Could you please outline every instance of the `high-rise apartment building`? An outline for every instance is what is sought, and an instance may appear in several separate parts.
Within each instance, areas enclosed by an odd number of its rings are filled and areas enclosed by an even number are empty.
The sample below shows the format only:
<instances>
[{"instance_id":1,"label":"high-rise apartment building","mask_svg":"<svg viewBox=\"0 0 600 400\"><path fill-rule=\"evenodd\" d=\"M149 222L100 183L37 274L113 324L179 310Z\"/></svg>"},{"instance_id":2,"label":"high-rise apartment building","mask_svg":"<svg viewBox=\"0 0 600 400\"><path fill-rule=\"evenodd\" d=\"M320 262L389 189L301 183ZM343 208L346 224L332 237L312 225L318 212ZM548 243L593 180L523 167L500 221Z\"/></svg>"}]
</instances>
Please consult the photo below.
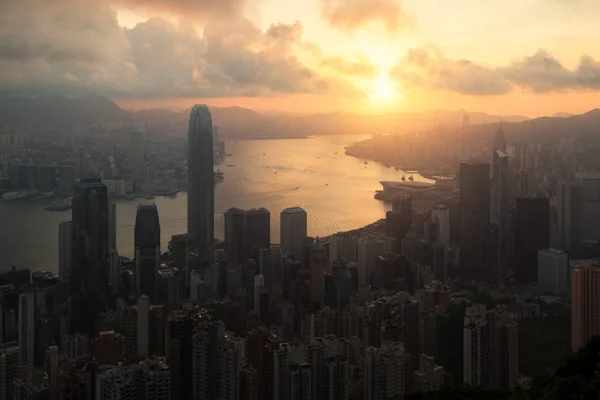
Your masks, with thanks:
<instances>
[{"instance_id":1,"label":"high-rise apartment building","mask_svg":"<svg viewBox=\"0 0 600 400\"><path fill-rule=\"evenodd\" d=\"M463 336L463 383L484 388L491 388L492 339L491 337L493 328L488 322L487 313L485 304L477 304L467 308L465 312Z\"/></svg>"},{"instance_id":2,"label":"high-rise apartment building","mask_svg":"<svg viewBox=\"0 0 600 400\"><path fill-rule=\"evenodd\" d=\"M490 219L490 178L489 163L461 163L459 174L460 183L459 224L460 256L460 276L462 281L480 280L489 278L488 267L489 263Z\"/></svg>"},{"instance_id":3,"label":"high-rise apartment building","mask_svg":"<svg viewBox=\"0 0 600 400\"><path fill-rule=\"evenodd\" d=\"M194 244L202 263L208 263L213 259L214 236L214 181L213 158L213 132L211 115L206 105L195 105L191 111L188 136L188 218L188 233L193 236Z\"/></svg>"},{"instance_id":4,"label":"high-rise apartment building","mask_svg":"<svg viewBox=\"0 0 600 400\"><path fill-rule=\"evenodd\" d=\"M515 265L514 275L517 282L522 283L530 283L537 281L537 268L538 250L548 248L549 244L550 226L550 203L548 198L517 198L516 207L515 242Z\"/></svg>"},{"instance_id":5,"label":"high-rise apartment building","mask_svg":"<svg viewBox=\"0 0 600 400\"><path fill-rule=\"evenodd\" d=\"M538 262L537 266L538 276L537 282L540 289L545 292L557 294L566 293L570 290L570 275L568 254L557 249L549 248L547 249L540 249L538 252Z\"/></svg>"},{"instance_id":6,"label":"high-rise apartment building","mask_svg":"<svg viewBox=\"0 0 600 400\"><path fill-rule=\"evenodd\" d=\"M590 260L580 260L577 264L571 271L571 282L572 322L571 326L572 344L572 350L575 352L584 347L591 337L600 335L600 265Z\"/></svg>"},{"instance_id":7,"label":"high-rise apartment building","mask_svg":"<svg viewBox=\"0 0 600 400\"><path fill-rule=\"evenodd\" d=\"M381 348L367 347L364 359L364 400L372 400L398 398L404 397L406 387L405 376L406 361L404 347L400 342L384 344Z\"/></svg>"},{"instance_id":8,"label":"high-rise apartment building","mask_svg":"<svg viewBox=\"0 0 600 400\"><path fill-rule=\"evenodd\" d=\"M137 370L137 399L171 400L171 390L170 369L167 365L164 358L153 356L139 362Z\"/></svg>"},{"instance_id":9,"label":"high-rise apartment building","mask_svg":"<svg viewBox=\"0 0 600 400\"><path fill-rule=\"evenodd\" d=\"M167 363L171 370L171 400L186 400L192 398L192 340L194 325L193 311L189 310L176 310L171 313L168 318L167 331Z\"/></svg>"},{"instance_id":10,"label":"high-rise apartment building","mask_svg":"<svg viewBox=\"0 0 600 400\"><path fill-rule=\"evenodd\" d=\"M228 261L240 263L244 261L244 257L246 256L244 246L244 235L245 211L237 208L230 208L225 213L225 249Z\"/></svg>"},{"instance_id":11,"label":"high-rise apartment building","mask_svg":"<svg viewBox=\"0 0 600 400\"><path fill-rule=\"evenodd\" d=\"M600 224L597 223L600 219L600 172L577 172L575 178L579 180L581 188L581 238L583 243L590 244L596 244L600 235Z\"/></svg>"},{"instance_id":12,"label":"high-rise apartment building","mask_svg":"<svg viewBox=\"0 0 600 400\"><path fill-rule=\"evenodd\" d=\"M413 387L415 391L423 393L440 390L444 384L444 376L445 372L444 367L435 364L435 358L424 354L420 355L419 369L413 372L413 376L412 376L414 383Z\"/></svg>"},{"instance_id":13,"label":"high-rise apartment building","mask_svg":"<svg viewBox=\"0 0 600 400\"><path fill-rule=\"evenodd\" d=\"M157 207L154 203L150 205L139 205L137 209L136 219L134 233L134 238L136 269L135 277L136 281L136 296L147 295L153 303L158 300L158 281L160 262L160 225Z\"/></svg>"},{"instance_id":14,"label":"high-rise apartment building","mask_svg":"<svg viewBox=\"0 0 600 400\"><path fill-rule=\"evenodd\" d=\"M72 320L77 330L90 334L94 333L97 315L105 308L102 297L108 290L108 270L107 266L109 251L109 217L107 188L98 177L91 174L80 180L76 186L72 204L72 232L73 236L72 251L72 268L70 281L72 293L78 298L74 303L75 309L75 316Z\"/></svg>"},{"instance_id":15,"label":"high-rise apartment building","mask_svg":"<svg viewBox=\"0 0 600 400\"><path fill-rule=\"evenodd\" d=\"M317 240L313 246L309 251L309 265L310 299L312 303L317 303L321 305L325 305L325 273L330 272L330 267L329 258L326 250L321 241Z\"/></svg>"},{"instance_id":16,"label":"high-rise apartment building","mask_svg":"<svg viewBox=\"0 0 600 400\"><path fill-rule=\"evenodd\" d=\"M280 246L287 252L294 255L298 261L301 261L305 242L307 235L307 215L306 211L299 207L295 207L291 208L288 208L282 211L280 217Z\"/></svg>"},{"instance_id":17,"label":"high-rise apartment building","mask_svg":"<svg viewBox=\"0 0 600 400\"><path fill-rule=\"evenodd\" d=\"M4 400L13 399L14 389L13 381L18 377L18 371L20 355L20 350L18 345L14 342L0 343L0 398Z\"/></svg>"},{"instance_id":18,"label":"high-rise apartment building","mask_svg":"<svg viewBox=\"0 0 600 400\"><path fill-rule=\"evenodd\" d=\"M438 236L437 240L441 243L447 246L450 246L450 210L448 206L444 204L440 204L435 206L431 210L432 218L437 221L438 227Z\"/></svg>"}]
</instances>

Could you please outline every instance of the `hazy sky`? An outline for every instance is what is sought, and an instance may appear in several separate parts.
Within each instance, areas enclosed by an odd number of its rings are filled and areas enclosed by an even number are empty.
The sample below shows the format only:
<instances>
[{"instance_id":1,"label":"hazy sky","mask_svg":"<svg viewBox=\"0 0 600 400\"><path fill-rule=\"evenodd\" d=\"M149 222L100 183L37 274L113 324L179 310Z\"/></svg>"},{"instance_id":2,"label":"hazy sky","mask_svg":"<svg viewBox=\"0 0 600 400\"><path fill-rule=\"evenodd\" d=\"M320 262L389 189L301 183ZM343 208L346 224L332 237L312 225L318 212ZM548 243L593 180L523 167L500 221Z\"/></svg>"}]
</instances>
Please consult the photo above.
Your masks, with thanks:
<instances>
[{"instance_id":1,"label":"hazy sky","mask_svg":"<svg viewBox=\"0 0 600 400\"><path fill-rule=\"evenodd\" d=\"M162 0L0 0L0 94L15 96L104 94L127 107L152 107L183 108L200 101L215 105L240 105L257 109L306 112L344 110L365 113L459 108L506 114L545 115L561 111L582 112L600 106L600 49L600 0Z\"/></svg>"}]
</instances>

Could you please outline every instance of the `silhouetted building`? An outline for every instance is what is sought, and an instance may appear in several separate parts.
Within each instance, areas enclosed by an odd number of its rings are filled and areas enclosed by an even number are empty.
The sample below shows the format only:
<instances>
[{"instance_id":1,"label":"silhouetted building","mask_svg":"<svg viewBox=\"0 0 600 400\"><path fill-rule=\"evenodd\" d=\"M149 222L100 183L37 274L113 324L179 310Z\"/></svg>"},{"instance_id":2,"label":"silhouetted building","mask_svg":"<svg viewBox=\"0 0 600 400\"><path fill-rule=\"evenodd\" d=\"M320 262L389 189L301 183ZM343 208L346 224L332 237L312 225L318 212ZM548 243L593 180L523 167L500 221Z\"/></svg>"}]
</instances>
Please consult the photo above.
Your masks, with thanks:
<instances>
[{"instance_id":1,"label":"silhouetted building","mask_svg":"<svg viewBox=\"0 0 600 400\"><path fill-rule=\"evenodd\" d=\"M490 178L489 163L460 163L460 170L460 258L460 276L462 281L483 280L489 278L488 266L489 262L490 222Z\"/></svg>"},{"instance_id":2,"label":"silhouetted building","mask_svg":"<svg viewBox=\"0 0 600 400\"><path fill-rule=\"evenodd\" d=\"M550 223L550 204L548 198L518 198L516 204L515 243L515 266L514 275L517 282L522 283L537 282L537 268L538 250L549 247Z\"/></svg>"},{"instance_id":3,"label":"silhouetted building","mask_svg":"<svg viewBox=\"0 0 600 400\"><path fill-rule=\"evenodd\" d=\"M155 204L145 205L140 204L137 209L135 228L135 237L134 241L135 245L136 275L136 296L147 295L155 303L158 299L158 274L160 263L160 225L158 211Z\"/></svg>"},{"instance_id":4,"label":"silhouetted building","mask_svg":"<svg viewBox=\"0 0 600 400\"><path fill-rule=\"evenodd\" d=\"M71 319L76 329L93 336L95 323L98 313L102 311L105 305L103 297L107 292L108 284L109 219L107 189L99 178L91 174L80 180L75 189L75 193L72 203L72 231L73 237L72 252L71 291L78 299L72 303L76 317Z\"/></svg>"},{"instance_id":5,"label":"silhouetted building","mask_svg":"<svg viewBox=\"0 0 600 400\"><path fill-rule=\"evenodd\" d=\"M187 190L188 196L188 233L193 236L195 248L197 250L202 263L207 263L211 261L213 256L214 236L214 181L213 158L213 132L211 115L206 105L195 105L192 110L189 123L188 144L188 186Z\"/></svg>"}]
</instances>

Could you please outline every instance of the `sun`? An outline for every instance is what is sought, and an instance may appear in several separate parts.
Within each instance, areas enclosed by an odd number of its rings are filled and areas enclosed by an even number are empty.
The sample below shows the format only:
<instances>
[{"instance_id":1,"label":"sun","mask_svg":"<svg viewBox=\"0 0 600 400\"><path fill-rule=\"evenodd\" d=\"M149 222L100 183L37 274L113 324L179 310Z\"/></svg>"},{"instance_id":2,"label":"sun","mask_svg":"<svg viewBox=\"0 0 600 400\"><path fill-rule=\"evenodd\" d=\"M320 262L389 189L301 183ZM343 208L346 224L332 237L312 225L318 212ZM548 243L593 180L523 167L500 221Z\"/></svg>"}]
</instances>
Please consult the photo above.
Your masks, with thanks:
<instances>
[{"instance_id":1,"label":"sun","mask_svg":"<svg viewBox=\"0 0 600 400\"><path fill-rule=\"evenodd\" d=\"M397 85L386 76L382 75L375 78L370 84L368 90L370 99L375 101L382 102L399 99L400 95L397 90Z\"/></svg>"}]
</instances>

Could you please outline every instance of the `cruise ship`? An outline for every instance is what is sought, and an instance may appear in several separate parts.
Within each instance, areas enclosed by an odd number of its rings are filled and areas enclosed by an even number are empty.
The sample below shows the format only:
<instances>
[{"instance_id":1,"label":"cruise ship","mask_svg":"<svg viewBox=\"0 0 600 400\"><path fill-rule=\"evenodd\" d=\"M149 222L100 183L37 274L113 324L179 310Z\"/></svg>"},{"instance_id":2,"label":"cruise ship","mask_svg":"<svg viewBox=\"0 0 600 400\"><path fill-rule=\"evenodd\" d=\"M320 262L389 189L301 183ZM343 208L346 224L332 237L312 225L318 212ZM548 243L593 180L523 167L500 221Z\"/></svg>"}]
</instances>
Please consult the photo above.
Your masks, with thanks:
<instances>
[{"instance_id":1,"label":"cruise ship","mask_svg":"<svg viewBox=\"0 0 600 400\"><path fill-rule=\"evenodd\" d=\"M380 183L383 187L384 191L405 192L410 193L414 193L423 192L431 190L435 188L435 183L422 182L414 181L398 181L400 182L392 181L380 181Z\"/></svg>"},{"instance_id":2,"label":"cruise ship","mask_svg":"<svg viewBox=\"0 0 600 400\"><path fill-rule=\"evenodd\" d=\"M67 198L69 199L64 199L58 200L52 203L47 207L46 206L45 210L50 211L64 211L68 210L72 208L72 198Z\"/></svg>"}]
</instances>

